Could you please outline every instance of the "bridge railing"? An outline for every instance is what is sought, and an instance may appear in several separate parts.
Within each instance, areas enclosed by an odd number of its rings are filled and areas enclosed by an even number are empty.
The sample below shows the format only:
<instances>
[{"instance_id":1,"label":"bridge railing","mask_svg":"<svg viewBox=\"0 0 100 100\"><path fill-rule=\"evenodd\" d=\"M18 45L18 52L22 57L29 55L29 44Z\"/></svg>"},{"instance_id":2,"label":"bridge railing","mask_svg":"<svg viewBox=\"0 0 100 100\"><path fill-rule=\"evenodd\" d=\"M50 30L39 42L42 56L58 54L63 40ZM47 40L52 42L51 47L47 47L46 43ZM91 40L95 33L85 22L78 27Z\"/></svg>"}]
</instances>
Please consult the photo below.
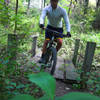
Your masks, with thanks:
<instances>
[{"instance_id":1,"label":"bridge railing","mask_svg":"<svg viewBox=\"0 0 100 100\"><path fill-rule=\"evenodd\" d=\"M82 72L80 76L81 76L82 81L81 82L82 88L86 88L87 86L86 87L86 82L88 79L88 77L85 81L84 78L85 76L86 78L86 74L88 71L89 73L92 67L92 64L95 51L96 47L96 43L94 42L87 42L85 53L84 58L83 65L81 66L82 68L81 67L82 71ZM78 52L80 44L80 40L78 39L76 39L74 53L72 61L75 67L76 67Z\"/></svg>"}]
</instances>

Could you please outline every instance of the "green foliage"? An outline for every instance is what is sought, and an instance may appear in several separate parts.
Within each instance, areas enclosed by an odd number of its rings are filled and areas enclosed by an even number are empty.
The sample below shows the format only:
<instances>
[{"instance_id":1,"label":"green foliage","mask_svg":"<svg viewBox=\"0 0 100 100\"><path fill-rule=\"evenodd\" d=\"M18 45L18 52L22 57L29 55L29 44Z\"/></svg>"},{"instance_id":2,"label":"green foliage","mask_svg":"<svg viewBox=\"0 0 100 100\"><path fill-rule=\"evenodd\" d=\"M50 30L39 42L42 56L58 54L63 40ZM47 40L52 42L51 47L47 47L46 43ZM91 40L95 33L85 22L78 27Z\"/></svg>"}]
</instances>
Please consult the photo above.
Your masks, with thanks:
<instances>
[{"instance_id":1,"label":"green foliage","mask_svg":"<svg viewBox=\"0 0 100 100\"><path fill-rule=\"evenodd\" d=\"M94 8L90 7L87 9L87 13L85 15L84 12L84 6L81 4L76 5L78 6L74 6L76 7L72 9L72 13L73 12L70 16L72 18L70 18L72 26L72 29L74 33L78 33L79 34L84 33L85 34L89 32L93 31L93 29L92 24L95 19L95 16L96 12Z\"/></svg>"},{"instance_id":2,"label":"green foliage","mask_svg":"<svg viewBox=\"0 0 100 100\"><path fill-rule=\"evenodd\" d=\"M42 88L51 100L54 100L55 91L56 85L55 87L55 82L54 78L50 75L47 73L41 72L37 74L32 74L28 76L30 81L35 83Z\"/></svg>"},{"instance_id":3,"label":"green foliage","mask_svg":"<svg viewBox=\"0 0 100 100\"><path fill-rule=\"evenodd\" d=\"M9 19L8 12L8 7L5 5L3 0L1 0L0 3L0 23L4 25L6 25L8 22L8 17Z\"/></svg>"},{"instance_id":4,"label":"green foliage","mask_svg":"<svg viewBox=\"0 0 100 100\"><path fill-rule=\"evenodd\" d=\"M88 99L95 100L99 100L100 98L97 97L87 93L73 92L71 93L69 93L61 97L56 98L55 100L90 100ZM38 100L36 99L35 99L31 96L29 95L24 94L16 96L12 99L10 100ZM44 99L38 99L41 100L47 100L47 98L42 98Z\"/></svg>"},{"instance_id":5,"label":"green foliage","mask_svg":"<svg viewBox=\"0 0 100 100\"><path fill-rule=\"evenodd\" d=\"M33 90L32 91L32 86L30 87L28 83L27 85L20 83L16 84L18 83L8 80L7 80L10 75L16 76L21 75L27 76L26 75L33 72L30 68L27 69L31 70L31 71L21 72L20 68L19 67L23 66L30 58L28 53L25 52L28 52L31 48L31 44L32 40L30 39L30 35L37 34L41 32L40 28L38 27L40 15L40 10L39 10L35 8L30 8L29 12L30 12L28 16L27 13L27 6L23 5L23 0L19 0L18 16L15 16L15 12L16 0L10 0L9 6L5 6L4 4L4 0L0 0L0 48L0 99L2 98L2 94L4 97L6 94L5 100L10 96L7 95L11 95L26 94L30 94L30 90L31 91L35 93L40 89L37 88ZM100 55L99 57L100 49L100 32L95 32L97 31L93 30L92 26L95 28L93 25L99 23L99 18L100 20L99 14L100 11L96 12L95 9L91 8L88 9L88 12L85 16L83 11L84 9L82 5L77 4L76 6L71 8L71 12L69 18L70 18L71 26L71 30L72 38L70 39L64 39L63 41L63 45L61 50L59 53L59 55L66 53L70 58L73 53L73 51L75 40L76 38L80 38L82 40L81 43L81 49L79 53L81 53L81 54L77 56L82 56L84 55L83 50L84 52L87 41L95 42L97 43L97 47L95 55L93 63L95 67L100 66L99 63L100 59L99 61ZM22 58L17 58L17 63L15 63L16 68L18 68L15 72L15 67L11 67L9 68L6 66L8 62L9 57L6 56L7 36L9 33L13 34L15 22L17 19L17 34L23 34L23 33L27 34L27 38L21 41L18 51L19 55L22 54ZM45 95L41 98L38 100L49 100L50 98L54 99L55 93L55 81L51 76L46 73L41 73L37 74L31 75L29 77L30 81L37 84L41 88L45 91L46 95ZM90 91L96 95L100 95L100 79L96 74L90 73L89 74L90 79L86 82L86 83L91 86L89 87ZM78 94L80 98L84 98L86 96L88 99L87 93L84 97L83 94L77 93L76 94L72 93L59 98L56 100L67 100L67 96L70 95L70 100L73 100L75 96L78 100ZM70 2L70 0L60 0L59 6L60 5L68 11ZM38 47L42 47L44 39L44 33L43 35L41 34L38 39L37 43ZM21 95L19 96L14 98L13 100L19 99L21 96L21 99L26 99L26 96L29 99L35 100L34 98L28 95ZM74 84L73 88L80 88L80 84L78 85ZM81 67L82 65L82 61L80 64L81 59L79 59L79 63L77 65ZM37 66L34 64L29 62L29 64L27 65ZM80 77L76 80L79 82L81 81ZM49 0L46 0L46 4L49 3ZM72 0L73 5L75 5L74 0ZM23 54L27 54L27 58L26 55L24 58ZM80 74L83 71L79 71ZM19 90L23 90L20 93ZM46 23L47 25L47 19L46 21L45 25ZM93 21L95 22L97 23L93 23ZM2 92L7 91L4 93Z\"/></svg>"},{"instance_id":6,"label":"green foliage","mask_svg":"<svg viewBox=\"0 0 100 100\"><path fill-rule=\"evenodd\" d=\"M87 93L75 92L71 92L73 93L69 93L63 96L56 99L57 100L90 100L88 99L95 100L99 100L100 98Z\"/></svg>"},{"instance_id":7,"label":"green foliage","mask_svg":"<svg viewBox=\"0 0 100 100\"><path fill-rule=\"evenodd\" d=\"M70 1L66 0L68 1L64 0L60 0L59 3L60 6L66 9L67 13L69 8L68 6L70 3ZM66 6L67 4L67 8Z\"/></svg>"},{"instance_id":8,"label":"green foliage","mask_svg":"<svg viewBox=\"0 0 100 100\"><path fill-rule=\"evenodd\" d=\"M94 11L96 10L90 7L88 10L88 12L85 16L84 20L82 21L85 23L84 27L86 31L84 32L87 32L93 30L92 23L94 21L95 17L95 13L97 13Z\"/></svg>"},{"instance_id":9,"label":"green foliage","mask_svg":"<svg viewBox=\"0 0 100 100\"><path fill-rule=\"evenodd\" d=\"M88 93L75 92L69 93L63 96L59 97L57 97L54 99L54 94L55 96L54 92L55 94L55 81L53 77L47 73L43 72L36 74L32 74L28 76L30 81L33 81L31 82L35 83L41 87L46 93L47 94L49 94L47 96L45 95L41 98L36 100L89 100L89 99L94 100L99 100L100 98L95 96ZM35 100L37 99L34 99L32 96L28 95L23 94L16 96L12 99L9 100L23 100L21 99L28 100L32 100L30 99Z\"/></svg>"},{"instance_id":10,"label":"green foliage","mask_svg":"<svg viewBox=\"0 0 100 100\"><path fill-rule=\"evenodd\" d=\"M84 81L85 81L85 84L87 84L88 90L92 92L94 94L100 96L100 75L99 71L90 71L92 72L88 72L81 78L82 77L77 77L77 79L76 79L79 84L73 84L73 88L81 89L81 82ZM80 70L77 70L77 73L81 74L83 72L81 68Z\"/></svg>"},{"instance_id":11,"label":"green foliage","mask_svg":"<svg viewBox=\"0 0 100 100\"><path fill-rule=\"evenodd\" d=\"M89 87L90 91L92 91L94 94L99 95L100 95L100 76L99 72L93 72L89 73L88 71L87 76L88 77L89 77L88 81L86 82Z\"/></svg>"},{"instance_id":12,"label":"green foliage","mask_svg":"<svg viewBox=\"0 0 100 100\"><path fill-rule=\"evenodd\" d=\"M73 84L73 88L76 89L80 89L81 87L81 85L79 84Z\"/></svg>"},{"instance_id":13,"label":"green foliage","mask_svg":"<svg viewBox=\"0 0 100 100\"><path fill-rule=\"evenodd\" d=\"M100 9L99 7L96 11L95 17L93 21L92 25L95 30L100 30L100 15L99 11L100 13Z\"/></svg>"},{"instance_id":14,"label":"green foliage","mask_svg":"<svg viewBox=\"0 0 100 100\"><path fill-rule=\"evenodd\" d=\"M100 44L99 40L100 41L99 35L100 37L100 33L96 34L95 32L90 32L90 33L83 35L85 34L81 34L80 36L81 40L85 42L89 41L92 42L96 42L98 47Z\"/></svg>"},{"instance_id":15,"label":"green foliage","mask_svg":"<svg viewBox=\"0 0 100 100\"><path fill-rule=\"evenodd\" d=\"M29 95L23 94L15 96L13 99L10 100L36 100L36 99Z\"/></svg>"}]
</instances>

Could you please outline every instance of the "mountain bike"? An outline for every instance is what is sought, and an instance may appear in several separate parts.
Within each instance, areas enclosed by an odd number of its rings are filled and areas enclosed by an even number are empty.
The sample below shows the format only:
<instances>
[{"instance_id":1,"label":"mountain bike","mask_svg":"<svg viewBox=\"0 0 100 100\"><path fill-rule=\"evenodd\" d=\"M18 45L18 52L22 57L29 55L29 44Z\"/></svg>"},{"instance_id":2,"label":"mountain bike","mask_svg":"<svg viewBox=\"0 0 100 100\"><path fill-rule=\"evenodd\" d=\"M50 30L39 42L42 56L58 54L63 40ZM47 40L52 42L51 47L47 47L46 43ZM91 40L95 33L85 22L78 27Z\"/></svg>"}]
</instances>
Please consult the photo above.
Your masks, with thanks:
<instances>
[{"instance_id":1,"label":"mountain bike","mask_svg":"<svg viewBox=\"0 0 100 100\"><path fill-rule=\"evenodd\" d=\"M68 37L64 34L62 34L56 31L46 28L45 29L51 32L52 36L52 37L49 42L47 46L46 52L44 57L44 61L41 66L41 71L43 67L44 69L47 68L51 68L50 73L52 75L54 75L55 70L57 61L57 52L56 47L57 43L55 41L55 36L59 35L60 34L64 37Z\"/></svg>"}]
</instances>

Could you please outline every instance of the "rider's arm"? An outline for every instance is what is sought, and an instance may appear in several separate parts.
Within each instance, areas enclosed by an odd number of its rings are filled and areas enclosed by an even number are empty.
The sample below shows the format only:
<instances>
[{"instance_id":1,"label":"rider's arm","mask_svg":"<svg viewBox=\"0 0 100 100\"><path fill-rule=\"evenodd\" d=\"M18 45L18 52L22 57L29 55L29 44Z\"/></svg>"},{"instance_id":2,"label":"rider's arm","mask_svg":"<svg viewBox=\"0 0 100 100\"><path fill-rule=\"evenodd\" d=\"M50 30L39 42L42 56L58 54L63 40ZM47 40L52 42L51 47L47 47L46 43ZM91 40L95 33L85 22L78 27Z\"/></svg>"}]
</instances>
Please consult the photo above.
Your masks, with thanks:
<instances>
[{"instance_id":1,"label":"rider's arm","mask_svg":"<svg viewBox=\"0 0 100 100\"><path fill-rule=\"evenodd\" d=\"M47 8L44 8L42 11L40 18L40 24L44 24L45 19L47 12Z\"/></svg>"},{"instance_id":2,"label":"rider's arm","mask_svg":"<svg viewBox=\"0 0 100 100\"><path fill-rule=\"evenodd\" d=\"M63 9L63 16L66 28L67 32L70 32L70 24L68 16L65 9Z\"/></svg>"}]
</instances>

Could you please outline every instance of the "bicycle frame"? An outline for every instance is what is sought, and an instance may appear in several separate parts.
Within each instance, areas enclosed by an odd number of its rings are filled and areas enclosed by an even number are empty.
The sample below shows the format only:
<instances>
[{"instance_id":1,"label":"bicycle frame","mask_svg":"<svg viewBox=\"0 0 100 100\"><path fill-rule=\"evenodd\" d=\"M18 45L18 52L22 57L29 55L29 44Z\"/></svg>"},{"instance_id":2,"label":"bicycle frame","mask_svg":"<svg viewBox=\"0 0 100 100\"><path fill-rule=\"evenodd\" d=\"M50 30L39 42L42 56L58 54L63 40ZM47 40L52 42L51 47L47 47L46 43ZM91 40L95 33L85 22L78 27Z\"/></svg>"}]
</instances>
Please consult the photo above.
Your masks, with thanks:
<instances>
[{"instance_id":1,"label":"bicycle frame","mask_svg":"<svg viewBox=\"0 0 100 100\"><path fill-rule=\"evenodd\" d=\"M51 73L51 75L53 75L55 71L55 68L56 68L56 62L57 62L57 51L56 51L55 35L58 35L61 34L61 33L58 32L56 31L54 31L46 28L45 29L47 29L47 30L51 31L52 37L49 42L47 46L47 49L45 54L45 61L44 61L44 64L46 64L44 68L46 68L46 66L49 66L49 69L51 67L51 72L50 73ZM64 35L62 34L62 35Z\"/></svg>"},{"instance_id":2,"label":"bicycle frame","mask_svg":"<svg viewBox=\"0 0 100 100\"><path fill-rule=\"evenodd\" d=\"M53 33L52 37L49 42L47 46L47 48L52 47L53 46L54 48L56 44L55 43L55 37L53 36L61 34L62 33L60 33L56 31L51 30L47 28L44 29L46 29L50 31L51 31L52 35ZM62 34L62 35L63 35L64 34Z\"/></svg>"},{"instance_id":3,"label":"bicycle frame","mask_svg":"<svg viewBox=\"0 0 100 100\"><path fill-rule=\"evenodd\" d=\"M51 47L55 47L56 44L55 43L54 38L55 40L54 35L49 42L47 46L47 50L48 49Z\"/></svg>"}]
</instances>

